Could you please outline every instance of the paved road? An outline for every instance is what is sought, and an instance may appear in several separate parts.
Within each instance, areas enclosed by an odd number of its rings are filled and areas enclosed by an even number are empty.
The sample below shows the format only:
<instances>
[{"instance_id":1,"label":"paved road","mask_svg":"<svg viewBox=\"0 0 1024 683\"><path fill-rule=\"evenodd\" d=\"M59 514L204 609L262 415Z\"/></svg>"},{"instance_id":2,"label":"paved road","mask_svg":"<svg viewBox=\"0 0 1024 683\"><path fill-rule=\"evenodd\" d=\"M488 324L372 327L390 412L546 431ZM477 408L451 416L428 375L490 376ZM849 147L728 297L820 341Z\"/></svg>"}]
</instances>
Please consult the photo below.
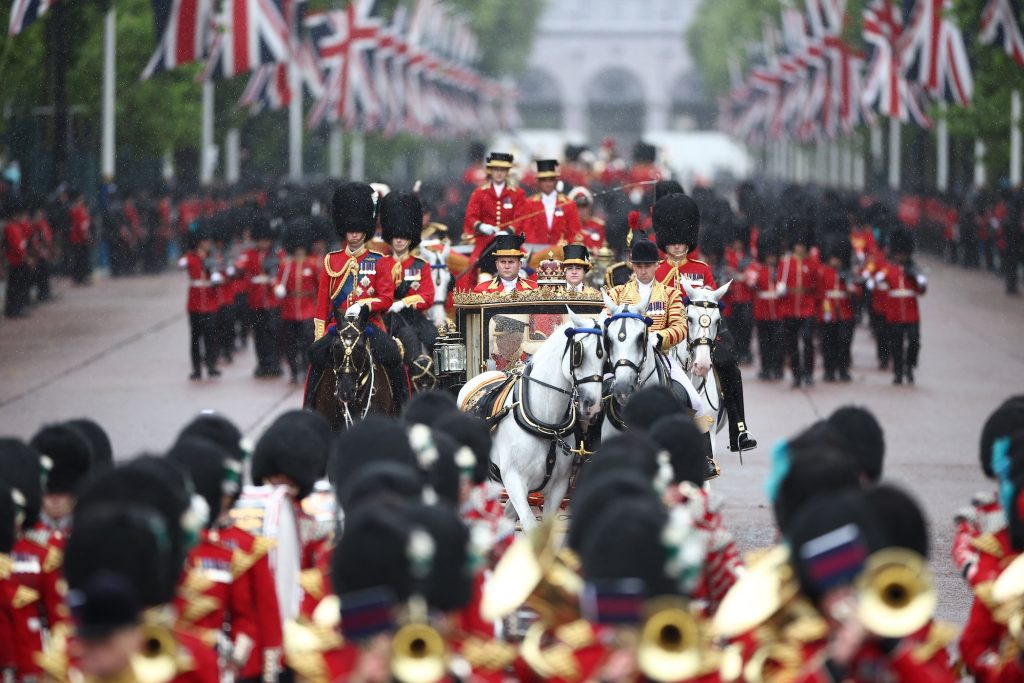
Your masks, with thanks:
<instances>
[{"instance_id":1,"label":"paved road","mask_svg":"<svg viewBox=\"0 0 1024 683\"><path fill-rule=\"evenodd\" d=\"M775 537L763 487L771 444L847 403L866 405L878 415L885 429L888 449L885 478L913 489L928 511L934 548L934 567L941 591L940 616L962 624L970 599L948 560L952 515L975 491L988 489L977 464L977 441L982 421L1004 397L1024 390L1024 302L1003 297L1000 283L992 277L925 261L931 272L931 289L923 304L923 349L916 387L892 387L890 375L876 371L869 333L858 328L855 344L855 381L849 385L823 385L795 392L785 383L760 383L747 371L748 423L763 445L740 466L732 453L722 457L723 476L716 485L727 495L726 520L745 550L769 544ZM0 321L0 433L27 437L45 421L88 415L109 429L118 458L167 447L183 422L205 407L222 411L253 436L277 413L300 405L299 391L282 380L252 379L253 352L241 353L218 381L189 382L184 277L173 273L158 277L101 281L89 288L59 287L60 300L36 312L30 320Z\"/></svg>"}]
</instances>

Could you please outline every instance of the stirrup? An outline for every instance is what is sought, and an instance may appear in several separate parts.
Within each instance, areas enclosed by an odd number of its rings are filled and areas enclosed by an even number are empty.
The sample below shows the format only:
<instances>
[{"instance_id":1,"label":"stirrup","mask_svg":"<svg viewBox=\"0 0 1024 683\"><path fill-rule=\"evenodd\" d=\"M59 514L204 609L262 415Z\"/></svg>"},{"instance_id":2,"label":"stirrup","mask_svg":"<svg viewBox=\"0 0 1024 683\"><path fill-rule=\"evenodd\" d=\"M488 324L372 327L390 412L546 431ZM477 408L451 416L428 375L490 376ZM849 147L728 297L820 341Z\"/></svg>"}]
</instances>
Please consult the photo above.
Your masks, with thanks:
<instances>
[{"instance_id":1,"label":"stirrup","mask_svg":"<svg viewBox=\"0 0 1024 683\"><path fill-rule=\"evenodd\" d=\"M738 452L742 455L743 451L751 450L757 447L757 442L750 434L747 430L744 423L737 423L738 433L735 441L730 440L730 451L734 452Z\"/></svg>"}]
</instances>

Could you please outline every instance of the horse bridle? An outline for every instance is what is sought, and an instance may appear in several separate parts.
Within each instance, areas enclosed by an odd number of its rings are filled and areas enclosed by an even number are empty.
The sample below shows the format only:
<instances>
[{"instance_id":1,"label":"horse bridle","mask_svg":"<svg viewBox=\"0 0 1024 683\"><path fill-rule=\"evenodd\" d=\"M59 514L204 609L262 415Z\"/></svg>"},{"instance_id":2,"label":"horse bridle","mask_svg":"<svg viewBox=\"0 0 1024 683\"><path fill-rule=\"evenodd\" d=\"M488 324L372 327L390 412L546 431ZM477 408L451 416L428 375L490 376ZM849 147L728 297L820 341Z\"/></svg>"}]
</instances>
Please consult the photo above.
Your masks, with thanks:
<instances>
[{"instance_id":1,"label":"horse bridle","mask_svg":"<svg viewBox=\"0 0 1024 683\"><path fill-rule=\"evenodd\" d=\"M617 333L618 341L622 342L626 340L625 324L627 319L639 320L644 323L644 329L642 345L643 352L639 364L635 363L627 358L621 358L612 365L610 370L613 374L621 367L627 367L636 373L635 387L639 388L641 381L641 370L647 361L649 329L653 322L651 318L634 313L624 311L610 316L604 321L605 329L603 340L606 346L608 345L608 336L610 326L613 321L621 320L622 322ZM610 349L606 349L610 359L611 354Z\"/></svg>"},{"instance_id":2,"label":"horse bridle","mask_svg":"<svg viewBox=\"0 0 1024 683\"><path fill-rule=\"evenodd\" d=\"M602 337L602 330L597 327L572 327L565 330L565 334L567 338L566 345L562 355L564 359L567 352L569 356L570 374L572 381L574 397L578 395L578 390L581 385L588 383L602 383L604 379L602 374L578 377L575 371L583 364L583 342L574 338L578 335L584 335L588 334ZM604 355L603 345L599 342L597 346L597 359L602 359Z\"/></svg>"},{"instance_id":3,"label":"horse bridle","mask_svg":"<svg viewBox=\"0 0 1024 683\"><path fill-rule=\"evenodd\" d=\"M335 384L336 389L335 398L343 407L346 426L351 426L353 421L349 407L349 401L341 399L339 375L356 375L358 380L358 375L368 366L369 372L364 375L361 381L357 381L355 400L359 400L361 391L364 387L369 386L368 394L365 400L365 406L361 416L362 419L368 414L374 393L375 372L372 351L367 347L367 363L365 367L357 368L353 359L353 352L356 345L363 336L364 332L355 320L346 319L344 323L337 331L338 340L342 344L344 354L341 367L334 366ZM356 332L346 337L345 332Z\"/></svg>"},{"instance_id":4,"label":"horse bridle","mask_svg":"<svg viewBox=\"0 0 1024 683\"><path fill-rule=\"evenodd\" d=\"M698 319L698 330L702 331L706 330L709 334L703 334L692 342L688 341L688 349L692 352L696 347L703 346L711 347L713 344L713 340L710 335L710 330L711 320L709 315L702 313ZM693 306L705 309L719 309L719 303L712 301L690 301L688 306Z\"/></svg>"}]
</instances>

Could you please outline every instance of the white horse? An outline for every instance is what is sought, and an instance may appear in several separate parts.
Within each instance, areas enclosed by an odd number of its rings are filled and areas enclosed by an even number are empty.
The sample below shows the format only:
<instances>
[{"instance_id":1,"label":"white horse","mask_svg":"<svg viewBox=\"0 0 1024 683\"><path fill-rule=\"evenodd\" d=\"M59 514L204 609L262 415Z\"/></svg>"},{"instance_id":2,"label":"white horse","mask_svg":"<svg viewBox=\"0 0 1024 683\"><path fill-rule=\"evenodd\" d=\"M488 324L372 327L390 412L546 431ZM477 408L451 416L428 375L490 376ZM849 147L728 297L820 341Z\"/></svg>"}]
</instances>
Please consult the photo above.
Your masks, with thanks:
<instances>
[{"instance_id":1,"label":"white horse","mask_svg":"<svg viewBox=\"0 0 1024 683\"><path fill-rule=\"evenodd\" d=\"M645 316L648 301L630 305L616 305L605 292L605 305L610 314L605 320L606 327L604 341L608 365L611 370L611 391L605 410L605 419L602 429L602 441L619 433L625 428L618 413L636 391L650 384L668 385L671 378L671 369L657 359L659 351L655 347ZM677 379L686 391L691 405L700 416L710 413L710 408L688 378L677 375ZM671 362L678 363L680 370L686 366L675 354L680 350L678 345L672 352Z\"/></svg>"},{"instance_id":2,"label":"white horse","mask_svg":"<svg viewBox=\"0 0 1024 683\"><path fill-rule=\"evenodd\" d=\"M428 314L429 318L434 325L439 327L445 324L446 317L445 304L452 275L448 267L448 260L451 250L451 245L440 240L431 240L422 241L419 251L420 256L429 264L435 292L434 300Z\"/></svg>"},{"instance_id":3,"label":"white horse","mask_svg":"<svg viewBox=\"0 0 1024 683\"><path fill-rule=\"evenodd\" d=\"M499 472L510 502L525 531L538 525L527 498L532 491L544 494L543 514L545 518L557 512L568 490L574 457L571 449L576 448L575 428L587 428L600 414L603 376L602 319L580 317L570 310L571 325L562 325L544 342L526 366L501 406L507 412L495 429L491 459ZM463 407L467 399L481 385L470 382L459 393L458 404Z\"/></svg>"},{"instance_id":4,"label":"white horse","mask_svg":"<svg viewBox=\"0 0 1024 683\"><path fill-rule=\"evenodd\" d=\"M685 355L681 344L675 350L694 386L710 411L709 417L714 419L709 426L712 435L718 434L724 424L724 406L716 374L711 371L712 361L711 354L713 342L717 337L721 321L721 313L719 302L726 294L731 284L731 280L716 290L693 287L684 280L683 288L688 298L686 311L688 322L688 338ZM712 437L712 447L715 451L715 439Z\"/></svg>"}]
</instances>

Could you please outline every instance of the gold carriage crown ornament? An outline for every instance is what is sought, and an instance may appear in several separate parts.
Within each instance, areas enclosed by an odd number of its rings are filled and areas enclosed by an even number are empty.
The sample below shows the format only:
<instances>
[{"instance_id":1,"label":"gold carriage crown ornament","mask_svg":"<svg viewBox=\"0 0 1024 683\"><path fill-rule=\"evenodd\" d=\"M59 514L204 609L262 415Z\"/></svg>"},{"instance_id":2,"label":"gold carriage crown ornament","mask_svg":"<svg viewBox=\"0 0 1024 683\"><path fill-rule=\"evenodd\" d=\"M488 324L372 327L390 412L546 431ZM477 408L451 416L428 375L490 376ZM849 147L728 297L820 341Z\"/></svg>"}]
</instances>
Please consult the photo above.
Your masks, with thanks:
<instances>
[{"instance_id":1,"label":"gold carriage crown ornament","mask_svg":"<svg viewBox=\"0 0 1024 683\"><path fill-rule=\"evenodd\" d=\"M562 262L556 259L552 251L548 251L547 258L541 261L538 266L536 272L537 282L538 286L559 286L565 284L565 279Z\"/></svg>"}]
</instances>

